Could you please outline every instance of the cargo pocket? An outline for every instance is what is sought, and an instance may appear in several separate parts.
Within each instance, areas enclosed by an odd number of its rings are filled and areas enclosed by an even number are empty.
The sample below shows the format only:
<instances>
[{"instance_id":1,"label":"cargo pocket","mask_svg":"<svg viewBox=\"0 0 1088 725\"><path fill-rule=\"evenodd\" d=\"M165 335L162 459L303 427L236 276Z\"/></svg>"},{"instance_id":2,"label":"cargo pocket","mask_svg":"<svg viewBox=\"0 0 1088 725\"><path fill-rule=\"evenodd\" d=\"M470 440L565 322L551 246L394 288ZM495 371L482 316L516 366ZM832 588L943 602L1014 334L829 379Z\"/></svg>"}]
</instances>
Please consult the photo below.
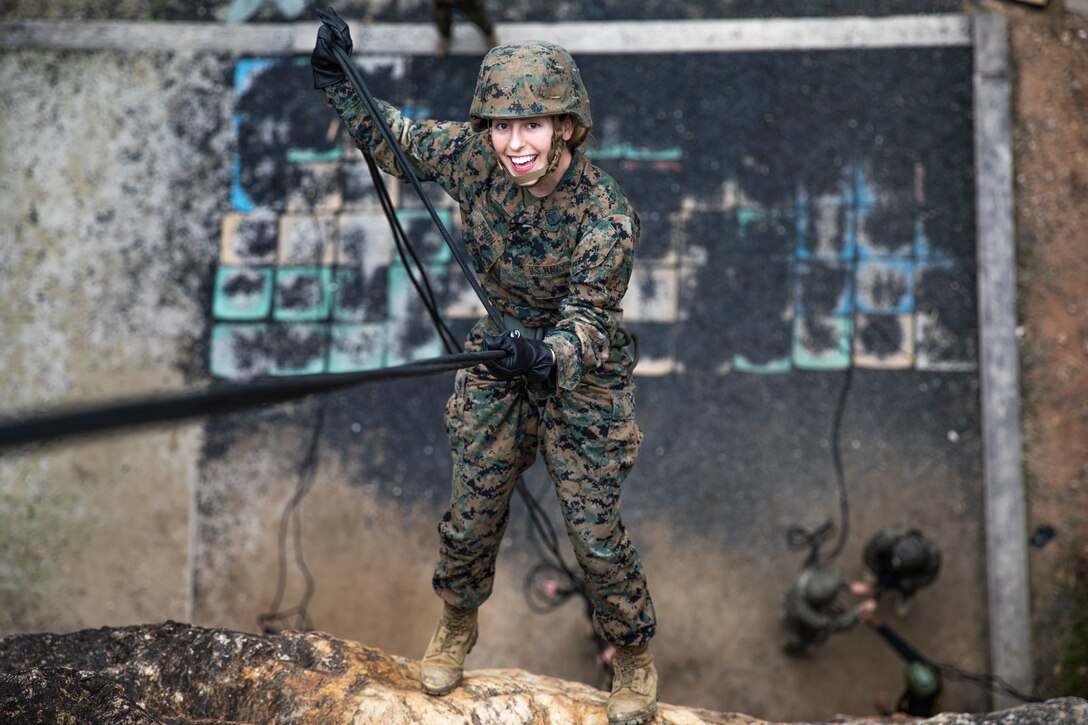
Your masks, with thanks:
<instances>
[{"instance_id":1,"label":"cargo pocket","mask_svg":"<svg viewBox=\"0 0 1088 725\"><path fill-rule=\"evenodd\" d=\"M643 435L635 419L633 391L621 391L613 393L611 422L608 443L606 447L606 455L615 459L623 471L629 469L635 462L643 439Z\"/></svg>"},{"instance_id":2,"label":"cargo pocket","mask_svg":"<svg viewBox=\"0 0 1088 725\"><path fill-rule=\"evenodd\" d=\"M494 231L488 223L482 211L475 209L469 217L470 222L463 231L462 235L466 248L473 259L477 272L482 276L486 274L502 256L505 246L505 239Z\"/></svg>"}]
</instances>

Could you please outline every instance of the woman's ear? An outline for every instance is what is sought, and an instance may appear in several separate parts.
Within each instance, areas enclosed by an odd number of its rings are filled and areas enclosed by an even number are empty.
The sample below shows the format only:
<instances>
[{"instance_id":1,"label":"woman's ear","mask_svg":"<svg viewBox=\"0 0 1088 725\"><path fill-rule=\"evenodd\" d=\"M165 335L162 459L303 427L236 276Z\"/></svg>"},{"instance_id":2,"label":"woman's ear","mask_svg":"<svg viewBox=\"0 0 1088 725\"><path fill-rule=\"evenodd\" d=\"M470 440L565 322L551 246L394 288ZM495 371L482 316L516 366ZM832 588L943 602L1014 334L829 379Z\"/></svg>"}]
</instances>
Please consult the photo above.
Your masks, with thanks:
<instances>
[{"instance_id":1,"label":"woman's ear","mask_svg":"<svg viewBox=\"0 0 1088 725\"><path fill-rule=\"evenodd\" d=\"M564 141L570 141L573 136L574 130L574 122L572 116L568 114L562 117L562 137Z\"/></svg>"}]
</instances>

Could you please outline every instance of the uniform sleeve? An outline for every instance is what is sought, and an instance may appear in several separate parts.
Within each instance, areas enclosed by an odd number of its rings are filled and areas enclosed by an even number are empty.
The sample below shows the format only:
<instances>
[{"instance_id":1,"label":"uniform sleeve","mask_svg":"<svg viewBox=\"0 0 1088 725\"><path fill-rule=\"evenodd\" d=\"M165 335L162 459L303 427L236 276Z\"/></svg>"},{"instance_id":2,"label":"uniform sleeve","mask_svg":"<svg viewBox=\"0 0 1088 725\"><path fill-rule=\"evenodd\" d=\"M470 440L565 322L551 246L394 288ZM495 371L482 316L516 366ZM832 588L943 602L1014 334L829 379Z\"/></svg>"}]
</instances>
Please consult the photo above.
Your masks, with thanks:
<instances>
[{"instance_id":1,"label":"uniform sleeve","mask_svg":"<svg viewBox=\"0 0 1088 725\"><path fill-rule=\"evenodd\" d=\"M437 182L453 195L455 161L461 149L474 134L470 124L464 123L409 119L393 106L379 99L375 99L376 106L409 160L417 177L421 180ZM382 170L403 181L408 177L400 167L392 150L384 139L377 125L367 112L365 105L349 81L345 80L325 88L328 102L347 127L356 147L372 156Z\"/></svg>"},{"instance_id":2,"label":"uniform sleeve","mask_svg":"<svg viewBox=\"0 0 1088 725\"><path fill-rule=\"evenodd\" d=\"M821 609L814 608L803 595L799 594L791 600L792 613L795 618L811 629L829 632L836 632L851 628L857 621L857 608L843 612L831 608Z\"/></svg>"},{"instance_id":3,"label":"uniform sleeve","mask_svg":"<svg viewBox=\"0 0 1088 725\"><path fill-rule=\"evenodd\" d=\"M557 357L557 384L561 389L572 390L580 383L585 372L596 369L609 358L609 342L621 321L620 303L626 291L630 279L639 232L637 216L617 214L600 219L579 241L573 255L570 292L560 305L560 321L546 339Z\"/></svg>"}]
</instances>

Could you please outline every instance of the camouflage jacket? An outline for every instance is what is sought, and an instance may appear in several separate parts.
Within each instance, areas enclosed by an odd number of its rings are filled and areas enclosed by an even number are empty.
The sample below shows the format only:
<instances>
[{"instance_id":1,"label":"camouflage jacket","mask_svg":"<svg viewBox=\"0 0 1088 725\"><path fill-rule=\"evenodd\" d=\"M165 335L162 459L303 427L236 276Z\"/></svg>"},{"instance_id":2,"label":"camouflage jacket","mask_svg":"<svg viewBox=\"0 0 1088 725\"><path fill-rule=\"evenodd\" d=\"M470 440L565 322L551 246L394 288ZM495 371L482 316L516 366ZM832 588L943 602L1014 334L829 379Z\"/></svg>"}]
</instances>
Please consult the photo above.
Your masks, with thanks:
<instances>
[{"instance_id":1,"label":"camouflage jacket","mask_svg":"<svg viewBox=\"0 0 1088 725\"><path fill-rule=\"evenodd\" d=\"M611 347L623 344L621 301L629 284L640 227L638 217L615 181L575 150L572 163L551 195L538 199L512 182L504 171L485 131L475 132L469 123L409 119L385 101L375 100L385 120L400 143L420 180L436 182L460 204L463 239L489 301L501 312L515 316L526 327L551 327L544 341L556 352L558 386L571 391L587 376L594 377L617 352ZM384 171L404 180L394 156L350 83L345 81L326 88L329 102L347 126L357 147L370 154Z\"/></svg>"}]
</instances>

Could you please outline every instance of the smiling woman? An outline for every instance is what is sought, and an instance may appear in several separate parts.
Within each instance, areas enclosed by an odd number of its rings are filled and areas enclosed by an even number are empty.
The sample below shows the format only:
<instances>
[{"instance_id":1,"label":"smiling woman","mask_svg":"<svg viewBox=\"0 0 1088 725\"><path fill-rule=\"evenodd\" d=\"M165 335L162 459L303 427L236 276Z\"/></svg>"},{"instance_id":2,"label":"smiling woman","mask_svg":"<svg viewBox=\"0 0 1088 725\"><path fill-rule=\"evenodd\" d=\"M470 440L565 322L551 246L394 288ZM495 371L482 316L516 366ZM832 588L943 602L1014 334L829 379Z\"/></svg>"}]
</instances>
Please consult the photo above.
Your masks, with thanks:
<instances>
[{"instance_id":1,"label":"smiling woman","mask_svg":"<svg viewBox=\"0 0 1088 725\"><path fill-rule=\"evenodd\" d=\"M450 505L440 524L440 555L432 585L444 603L443 614L422 661L420 686L429 695L444 696L460 686L465 658L478 638L477 609L492 593L498 551L510 516L510 500L517 480L533 463L540 448L555 488L583 577L573 585L584 588L592 605L595 634L615 648L613 689L608 705L608 720L615 725L636 725L652 718L657 708L657 673L648 644L656 629L656 616L639 556L619 515L620 489L637 457L643 435L634 418L631 337L621 327L621 302L631 278L640 220L615 182L577 150L592 126L588 97L577 66L566 49L535 40L493 48L482 62L467 123L409 119L387 103L360 96L342 68L352 47L348 26L332 12L325 13L312 59L315 81L345 123L358 147L388 173L404 178L402 165L410 165L419 178L437 183L461 205L462 235L488 301L502 314L480 318L468 335L466 350L501 350L506 356L459 372L444 417L454 457ZM403 161L391 145L393 138L403 150Z\"/></svg>"},{"instance_id":2,"label":"smiling woman","mask_svg":"<svg viewBox=\"0 0 1088 725\"><path fill-rule=\"evenodd\" d=\"M554 190L571 162L571 152L567 145L573 133L574 122L568 115L559 117L543 116L520 119L493 119L491 123L491 139L493 147L514 182L523 187L527 187L530 193L537 197L545 197Z\"/></svg>"}]
</instances>

